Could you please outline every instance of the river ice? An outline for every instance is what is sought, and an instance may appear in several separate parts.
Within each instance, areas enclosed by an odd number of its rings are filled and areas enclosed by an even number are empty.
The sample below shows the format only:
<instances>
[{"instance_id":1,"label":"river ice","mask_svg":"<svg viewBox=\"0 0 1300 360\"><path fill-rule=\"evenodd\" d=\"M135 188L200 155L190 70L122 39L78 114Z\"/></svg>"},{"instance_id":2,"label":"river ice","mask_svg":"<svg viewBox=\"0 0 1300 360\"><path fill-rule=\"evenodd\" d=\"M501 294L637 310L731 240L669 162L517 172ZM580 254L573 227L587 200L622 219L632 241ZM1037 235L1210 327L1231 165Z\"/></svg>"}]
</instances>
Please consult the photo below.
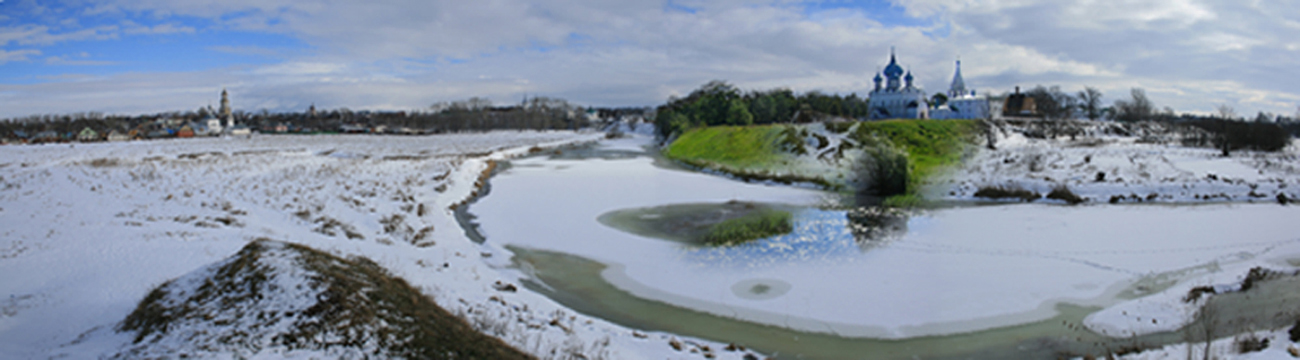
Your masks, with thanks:
<instances>
[{"instance_id":1,"label":"river ice","mask_svg":"<svg viewBox=\"0 0 1300 360\"><path fill-rule=\"evenodd\" d=\"M809 211L797 216L806 232L758 242L751 250L702 250L622 232L596 222L598 215L612 210L679 203L718 202L738 200L808 205L819 203L822 195L813 190L742 183L726 178L654 167L651 158L560 160L539 157L516 161L512 169L494 178L492 193L472 208L490 242L569 253L613 265L603 275L606 281L635 295L717 315L803 330L855 337L898 338L966 332L1051 318L1057 302L1106 307L1123 302L1117 295L1145 276L1177 272L1183 281L1212 272L1241 275L1251 264L1282 264L1286 258L1300 256L1300 226L1300 208L1274 204L1223 203L1204 205L1106 205L1016 204L960 207L921 212L910 219L906 236L874 247L844 246L845 234L835 226L817 226L838 220L833 212ZM780 296L756 297L735 290L755 281L790 285ZM813 244L773 252L769 248L799 245L798 236Z\"/></svg>"}]
</instances>

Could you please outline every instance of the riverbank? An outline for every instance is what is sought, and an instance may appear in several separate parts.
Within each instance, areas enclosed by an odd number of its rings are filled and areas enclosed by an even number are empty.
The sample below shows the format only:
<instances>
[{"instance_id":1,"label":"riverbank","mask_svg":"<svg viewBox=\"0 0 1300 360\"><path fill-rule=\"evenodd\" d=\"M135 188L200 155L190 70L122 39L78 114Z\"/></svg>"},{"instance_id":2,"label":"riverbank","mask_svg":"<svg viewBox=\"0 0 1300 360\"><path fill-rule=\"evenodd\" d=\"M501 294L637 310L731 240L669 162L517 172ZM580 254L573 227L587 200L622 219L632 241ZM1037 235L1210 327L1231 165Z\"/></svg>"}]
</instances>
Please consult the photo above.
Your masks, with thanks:
<instances>
[{"instance_id":1,"label":"riverbank","mask_svg":"<svg viewBox=\"0 0 1300 360\"><path fill-rule=\"evenodd\" d=\"M816 208L828 194L798 187L762 185L656 166L649 154L640 157L567 159L541 157L515 160L511 169L493 178L493 193L472 208L489 242L511 246L522 282L574 309L633 328L655 329L744 345L772 354L827 354L802 345L821 335L835 339L836 346L857 349L881 349L874 344L906 343L931 353L897 348L898 354L1006 354L1019 348L1033 348L1039 354L1101 354L1133 344L1131 339L1084 328L1083 318L1096 310L1155 293L1210 273L1277 260L1300 252L1291 219L1300 209L1269 204L1070 206L1054 204L1010 204L943 208L916 212L907 222L907 234L863 247L846 227L845 213ZM673 204L724 203L733 200L781 203L809 208L795 213L795 232L747 245L720 249L696 249L674 242L638 236L599 224L598 217L611 211L658 207ZM769 329L751 333L717 329L701 332L715 321L783 331L786 340L772 341ZM1151 347L1182 341L1180 333L1154 333L1137 345ZM603 148L639 149L626 139L602 144ZM964 339L979 339L990 348L956 348ZM1049 340L1028 340L1015 329L1027 328ZM537 202L554 206L540 209L523 206ZM1235 241L1247 231L1254 242ZM1069 312L1074 320L1057 317Z\"/></svg>"}]
</instances>

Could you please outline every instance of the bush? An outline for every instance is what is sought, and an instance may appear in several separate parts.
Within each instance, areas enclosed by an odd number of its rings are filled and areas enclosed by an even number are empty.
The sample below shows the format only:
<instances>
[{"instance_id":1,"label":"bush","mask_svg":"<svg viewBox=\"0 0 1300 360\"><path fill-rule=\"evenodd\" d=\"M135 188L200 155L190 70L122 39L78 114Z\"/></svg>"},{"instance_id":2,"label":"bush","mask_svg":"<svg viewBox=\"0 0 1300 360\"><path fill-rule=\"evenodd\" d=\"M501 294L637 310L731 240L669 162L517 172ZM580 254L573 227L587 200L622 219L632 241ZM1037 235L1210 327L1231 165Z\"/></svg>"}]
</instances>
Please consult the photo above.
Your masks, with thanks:
<instances>
[{"instance_id":1,"label":"bush","mask_svg":"<svg viewBox=\"0 0 1300 360\"><path fill-rule=\"evenodd\" d=\"M978 197L992 199L1019 199L1026 202L1034 201L1042 197L1039 193L1019 188L1005 187L994 187L986 186L979 189L973 196Z\"/></svg>"},{"instance_id":2,"label":"bush","mask_svg":"<svg viewBox=\"0 0 1300 360\"><path fill-rule=\"evenodd\" d=\"M1269 339L1256 336L1253 334L1249 334L1242 337L1237 338L1236 341L1237 352L1240 354L1244 354L1248 353L1261 351L1267 348L1269 344Z\"/></svg>"},{"instance_id":3,"label":"bush","mask_svg":"<svg viewBox=\"0 0 1300 360\"><path fill-rule=\"evenodd\" d=\"M1182 299L1184 303L1189 303L1194 302L1198 300L1203 296L1207 294L1216 294L1217 292L1213 287L1209 286L1198 286L1191 289L1186 296Z\"/></svg>"},{"instance_id":4,"label":"bush","mask_svg":"<svg viewBox=\"0 0 1300 360\"><path fill-rule=\"evenodd\" d=\"M1060 200L1072 205L1078 204L1086 201L1086 199L1075 194L1064 185L1060 185L1052 190L1045 198Z\"/></svg>"},{"instance_id":5,"label":"bush","mask_svg":"<svg viewBox=\"0 0 1300 360\"><path fill-rule=\"evenodd\" d=\"M776 235L792 232L792 214L787 211L767 209L740 217L729 219L713 225L704 236L702 240L705 244L713 246L728 246Z\"/></svg>"},{"instance_id":6,"label":"bush","mask_svg":"<svg viewBox=\"0 0 1300 360\"><path fill-rule=\"evenodd\" d=\"M882 146L868 149L858 162L856 171L859 183L858 193L865 195L872 195L880 197L886 197L903 194L907 192L910 175L907 155L902 152L889 147Z\"/></svg>"}]
</instances>

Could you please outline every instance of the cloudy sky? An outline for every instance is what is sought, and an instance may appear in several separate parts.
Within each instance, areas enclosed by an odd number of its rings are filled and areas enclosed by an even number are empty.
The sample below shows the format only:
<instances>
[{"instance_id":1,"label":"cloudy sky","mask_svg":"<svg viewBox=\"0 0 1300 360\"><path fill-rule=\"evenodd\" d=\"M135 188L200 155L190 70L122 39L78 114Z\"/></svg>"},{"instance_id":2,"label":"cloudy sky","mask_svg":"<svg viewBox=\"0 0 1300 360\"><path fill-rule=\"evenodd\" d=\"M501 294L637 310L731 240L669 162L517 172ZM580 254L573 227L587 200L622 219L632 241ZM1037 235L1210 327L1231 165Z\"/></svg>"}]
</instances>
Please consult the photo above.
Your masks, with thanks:
<instances>
[{"instance_id":1,"label":"cloudy sky","mask_svg":"<svg viewBox=\"0 0 1300 360\"><path fill-rule=\"evenodd\" d=\"M1209 112L1223 103L1248 116L1260 111L1293 115L1300 111L1300 0L1000 0L774 1L440 0L339 1L335 0L0 0L0 118L41 113L92 111L129 114L192 109L217 103L221 88L229 89L236 110L301 111L311 104L325 108L410 109L473 96L487 97L499 104L516 102L527 96L552 96L592 106L649 106L690 91L712 79L726 80L744 89L790 88L798 92L867 93L873 74L887 63L891 46L927 92L945 91L960 57L967 84L983 92L1002 93L1017 86L1056 85L1071 93L1089 85L1104 91L1106 103L1127 96L1130 88L1142 87L1159 107L1169 106L1181 112Z\"/></svg>"}]
</instances>

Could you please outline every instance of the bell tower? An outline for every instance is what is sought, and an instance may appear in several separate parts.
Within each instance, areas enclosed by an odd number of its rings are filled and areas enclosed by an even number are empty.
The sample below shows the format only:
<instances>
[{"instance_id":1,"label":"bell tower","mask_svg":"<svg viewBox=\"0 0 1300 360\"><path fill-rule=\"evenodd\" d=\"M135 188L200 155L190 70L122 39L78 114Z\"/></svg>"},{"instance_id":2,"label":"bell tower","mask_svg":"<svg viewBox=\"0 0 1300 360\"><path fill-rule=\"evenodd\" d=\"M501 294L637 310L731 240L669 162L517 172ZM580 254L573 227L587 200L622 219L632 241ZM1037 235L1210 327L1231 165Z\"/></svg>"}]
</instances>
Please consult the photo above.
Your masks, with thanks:
<instances>
[{"instance_id":1,"label":"bell tower","mask_svg":"<svg viewBox=\"0 0 1300 360\"><path fill-rule=\"evenodd\" d=\"M234 123L227 92L224 87L221 95L221 99L219 113L219 117L224 121L227 128L234 128Z\"/></svg>"}]
</instances>

